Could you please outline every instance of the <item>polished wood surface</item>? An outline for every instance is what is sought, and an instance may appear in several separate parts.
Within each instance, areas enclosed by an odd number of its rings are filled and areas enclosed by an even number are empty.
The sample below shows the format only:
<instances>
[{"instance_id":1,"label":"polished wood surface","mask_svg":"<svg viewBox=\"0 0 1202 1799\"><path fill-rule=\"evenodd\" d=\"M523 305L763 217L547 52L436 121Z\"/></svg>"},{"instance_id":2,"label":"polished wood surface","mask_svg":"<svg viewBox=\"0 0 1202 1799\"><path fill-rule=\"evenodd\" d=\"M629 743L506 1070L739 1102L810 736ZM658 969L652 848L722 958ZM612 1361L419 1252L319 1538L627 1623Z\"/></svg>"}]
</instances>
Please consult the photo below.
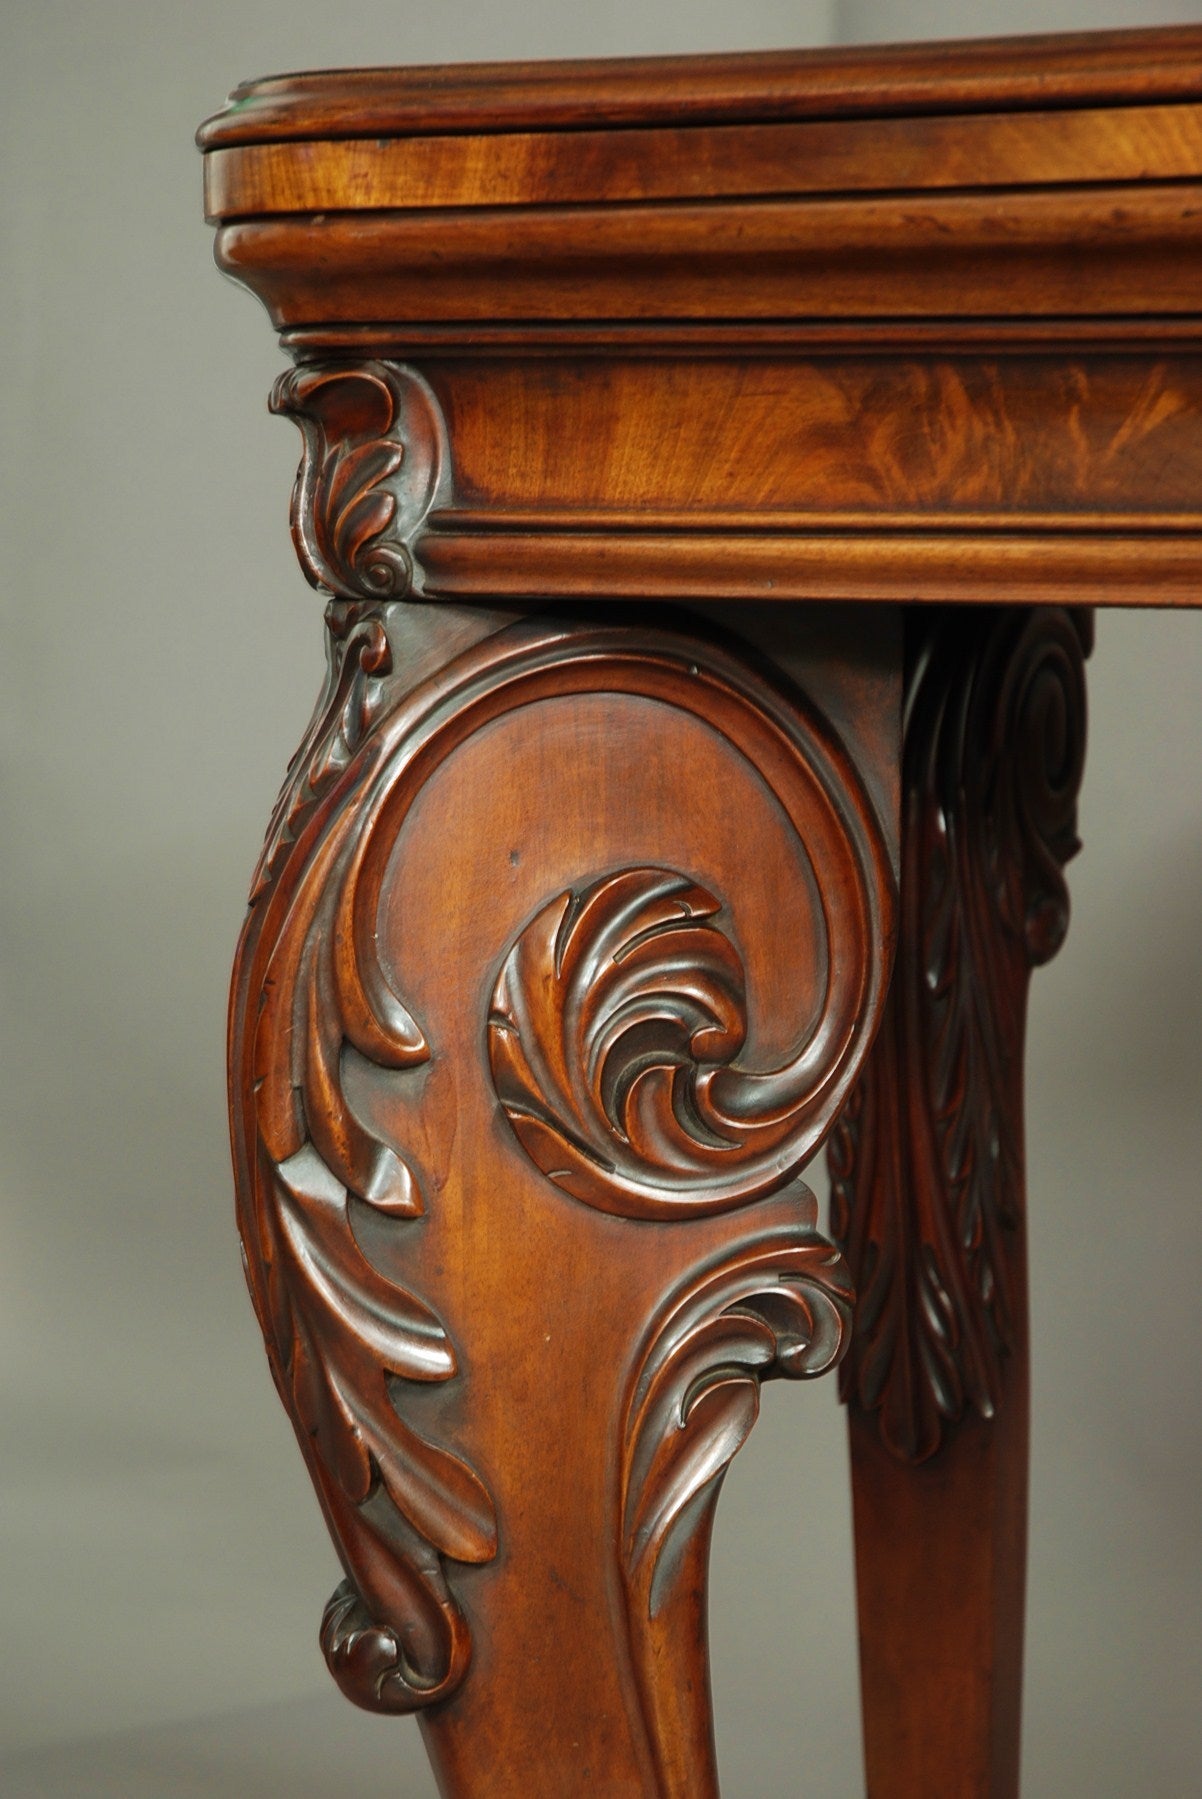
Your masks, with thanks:
<instances>
[{"instance_id":1,"label":"polished wood surface","mask_svg":"<svg viewBox=\"0 0 1202 1799\"><path fill-rule=\"evenodd\" d=\"M326 1660L352 1700L383 1711L418 1711L443 1790L456 1797L716 1794L704 1614L709 1531L724 1471L753 1424L761 1380L843 1367L851 1430L866 1751L871 1799L1015 1799L1019 1766L1028 1396L1021 1059L1027 980L1062 940L1082 762L1088 606L1198 604L1202 413L1202 30L1188 29L886 50L302 74L246 84L200 133L218 262L263 300L294 362L271 396L303 436L291 526L302 569L328 600L329 679L283 790L254 886L231 1002L231 1092L240 1228L269 1357L347 1574L322 1623ZM821 1239L801 1171L829 1137L837 1247Z\"/></svg>"},{"instance_id":2,"label":"polished wood surface","mask_svg":"<svg viewBox=\"0 0 1202 1799\"><path fill-rule=\"evenodd\" d=\"M1113 113L1097 107L1075 111L807 123L561 132L331 140L249 146L211 152L206 163L207 210L213 218L313 211L327 208L382 209L570 203L593 201L600 192L614 202L910 188L969 188L1007 183L1019 168L1028 184L1169 179L1196 176L1202 156L1202 107L1163 105L1129 108L1119 126Z\"/></svg>"},{"instance_id":3,"label":"polished wood surface","mask_svg":"<svg viewBox=\"0 0 1202 1799\"><path fill-rule=\"evenodd\" d=\"M767 118L858 117L1003 110L1199 99L1199 30L1182 27L900 45L709 55L332 70L280 75L239 85L224 109L201 127L197 139L204 151L264 141L415 135L431 131L464 132L692 122L722 118L742 125Z\"/></svg>"}]
</instances>

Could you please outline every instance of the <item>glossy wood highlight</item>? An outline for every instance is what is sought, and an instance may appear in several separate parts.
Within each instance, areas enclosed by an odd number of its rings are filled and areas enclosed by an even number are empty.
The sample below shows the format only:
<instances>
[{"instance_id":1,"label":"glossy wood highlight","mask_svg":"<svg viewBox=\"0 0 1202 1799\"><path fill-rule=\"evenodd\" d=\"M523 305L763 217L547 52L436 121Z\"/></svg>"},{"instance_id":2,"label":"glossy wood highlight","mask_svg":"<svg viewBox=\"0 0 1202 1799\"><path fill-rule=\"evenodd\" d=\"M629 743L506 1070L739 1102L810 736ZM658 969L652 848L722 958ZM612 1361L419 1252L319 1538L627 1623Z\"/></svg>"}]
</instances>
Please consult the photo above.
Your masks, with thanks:
<instances>
[{"instance_id":1,"label":"glossy wood highlight","mask_svg":"<svg viewBox=\"0 0 1202 1799\"><path fill-rule=\"evenodd\" d=\"M482 208L459 212L386 210L236 220L219 226L217 255L223 269L258 292L279 329L333 317L347 322L583 318L641 319L858 317L1133 315L1197 315L1202 243L1202 187L1196 182L1149 186L1134 209L1124 188L1103 185L1056 191L929 194L918 209L904 195L668 203L661 206Z\"/></svg>"},{"instance_id":2,"label":"glossy wood highlight","mask_svg":"<svg viewBox=\"0 0 1202 1799\"><path fill-rule=\"evenodd\" d=\"M231 1003L231 1078L240 1220L250 1282L272 1364L348 1576L327 1607L322 1646L345 1693L371 1710L422 1711L434 1761L455 1794L556 1796L588 1788L677 1799L717 1793L709 1716L704 1597L710 1523L725 1468L753 1425L761 1379L821 1374L844 1348L851 1289L796 1173L824 1136L867 1050L887 986L894 902L889 836L859 772L880 725L854 734L851 754L811 700L705 629L502 617L388 601L331 603L331 678L287 783L255 883ZM827 673L820 635L809 657L809 684L894 715L899 690L895 617L880 617L871 641ZM739 830L709 800L719 791L739 812ZM889 763L872 767L876 791L891 791Z\"/></svg>"}]
</instances>

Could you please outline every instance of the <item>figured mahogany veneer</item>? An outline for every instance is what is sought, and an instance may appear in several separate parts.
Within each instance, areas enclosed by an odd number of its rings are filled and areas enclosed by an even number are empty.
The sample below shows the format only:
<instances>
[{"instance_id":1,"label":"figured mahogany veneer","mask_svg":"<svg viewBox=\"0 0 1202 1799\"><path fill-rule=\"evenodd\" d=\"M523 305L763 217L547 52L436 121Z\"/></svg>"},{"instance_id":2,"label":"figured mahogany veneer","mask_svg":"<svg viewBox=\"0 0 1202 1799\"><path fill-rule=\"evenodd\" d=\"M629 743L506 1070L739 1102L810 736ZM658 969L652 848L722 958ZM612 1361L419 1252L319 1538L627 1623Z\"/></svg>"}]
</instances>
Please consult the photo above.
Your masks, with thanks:
<instances>
[{"instance_id":1,"label":"figured mahogany veneer","mask_svg":"<svg viewBox=\"0 0 1202 1799\"><path fill-rule=\"evenodd\" d=\"M231 1095L240 1231L267 1352L345 1569L321 1628L328 1665L351 1699L381 1711L418 1711L443 1790L458 1799L717 1794L705 1654L708 1533L725 1469L753 1424L762 1379L819 1374L839 1360L851 1427L867 1764L872 1799L1013 1799L1018 1785L1028 1394L1021 1054L1028 976L1063 940L1084 743L1089 604L1197 604L1202 459L1202 30L1178 30L887 50L302 74L248 84L199 134L219 264L262 298L294 359L270 400L303 434L291 525L305 575L328 596L328 681L282 792L252 892L231 1001ZM829 1136L836 1246L821 1239L801 1172Z\"/></svg>"}]
</instances>

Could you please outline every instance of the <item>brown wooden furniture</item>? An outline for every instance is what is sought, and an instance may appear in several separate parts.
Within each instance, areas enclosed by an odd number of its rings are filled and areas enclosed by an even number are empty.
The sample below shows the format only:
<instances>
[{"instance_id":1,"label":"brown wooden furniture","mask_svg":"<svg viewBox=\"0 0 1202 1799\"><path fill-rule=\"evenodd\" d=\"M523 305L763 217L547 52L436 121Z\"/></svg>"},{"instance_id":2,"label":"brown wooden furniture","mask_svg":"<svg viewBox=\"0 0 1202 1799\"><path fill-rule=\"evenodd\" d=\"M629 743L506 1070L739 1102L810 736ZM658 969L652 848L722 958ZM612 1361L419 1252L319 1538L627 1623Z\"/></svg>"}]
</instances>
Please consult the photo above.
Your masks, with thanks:
<instances>
[{"instance_id":1,"label":"brown wooden furniture","mask_svg":"<svg viewBox=\"0 0 1202 1799\"><path fill-rule=\"evenodd\" d=\"M549 1799L585 1792L695 1799L716 1792L706 1674L705 1576L710 1521L725 1467L753 1424L761 1379L822 1373L840 1357L851 1428L868 1783L873 1799L1014 1795L1017 1788L1028 1425L1021 1062L1027 976L1060 945L1083 749L1088 605L1195 602L1202 456L1202 32L1178 30L884 51L310 74L244 87L200 134L219 263L263 298L295 362L272 396L304 436L292 524L304 571L329 597L329 678L272 820L238 959L231 1015L231 1085L239 1212L251 1288L277 1379L346 1570L321 1631L332 1673L352 1699L379 1710L418 1710L444 1792ZM839 1252L819 1238L801 1170L828 1139Z\"/></svg>"}]
</instances>

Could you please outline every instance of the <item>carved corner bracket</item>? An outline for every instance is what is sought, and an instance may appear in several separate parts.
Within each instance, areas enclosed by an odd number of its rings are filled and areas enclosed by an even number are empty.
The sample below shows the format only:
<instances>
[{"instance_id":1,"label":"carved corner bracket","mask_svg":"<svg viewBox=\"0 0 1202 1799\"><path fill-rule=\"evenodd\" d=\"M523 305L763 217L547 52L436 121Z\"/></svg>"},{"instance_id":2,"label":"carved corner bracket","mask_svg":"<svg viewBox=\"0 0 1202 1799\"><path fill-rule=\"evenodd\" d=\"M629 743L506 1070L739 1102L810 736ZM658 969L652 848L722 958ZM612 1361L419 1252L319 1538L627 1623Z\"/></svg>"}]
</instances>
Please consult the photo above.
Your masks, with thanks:
<instances>
[{"instance_id":1,"label":"carved corner bracket","mask_svg":"<svg viewBox=\"0 0 1202 1799\"><path fill-rule=\"evenodd\" d=\"M1025 1299L1017 1266L1025 1203L1022 1128L1022 1057L1029 972L1055 955L1066 934L1070 905L1063 868L1077 851L1076 802L1085 758L1085 659L1092 641L1088 611L980 608L914 610L909 644L903 777L901 930L894 978L879 1037L829 1143L833 1229L850 1262L859 1295L852 1348L840 1374L843 1398L878 1419L882 1440L897 1458L914 1463L932 1457L953 1427L971 1411L989 1420L1002 1402L1004 1364L1024 1326Z\"/></svg>"},{"instance_id":2,"label":"carved corner bracket","mask_svg":"<svg viewBox=\"0 0 1202 1799\"><path fill-rule=\"evenodd\" d=\"M380 359L357 363L304 364L279 376L269 402L272 411L293 418L302 432L303 448L291 505L291 533L304 574L313 586L344 599L396 599L422 592L422 574L416 548L429 511L450 494L450 447L439 403L425 379L413 369Z\"/></svg>"}]
</instances>

